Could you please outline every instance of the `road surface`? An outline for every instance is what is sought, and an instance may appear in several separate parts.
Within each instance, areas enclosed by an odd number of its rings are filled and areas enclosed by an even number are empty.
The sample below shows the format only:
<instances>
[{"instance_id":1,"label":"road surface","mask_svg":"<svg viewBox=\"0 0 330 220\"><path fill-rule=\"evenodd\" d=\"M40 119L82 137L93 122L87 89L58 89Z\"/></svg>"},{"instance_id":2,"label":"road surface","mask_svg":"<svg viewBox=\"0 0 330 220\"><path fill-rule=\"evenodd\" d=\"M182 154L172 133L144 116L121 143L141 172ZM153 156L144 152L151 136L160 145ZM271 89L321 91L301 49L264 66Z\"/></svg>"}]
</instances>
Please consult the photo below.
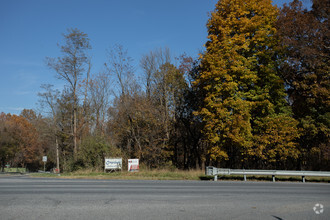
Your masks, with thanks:
<instances>
[{"instance_id":1,"label":"road surface","mask_svg":"<svg viewBox=\"0 0 330 220\"><path fill-rule=\"evenodd\" d=\"M94 220L103 219L233 219L270 219L274 220L289 219L330 219L330 184L322 183L243 182L214 181L155 181L133 180L85 180L63 179L33 178L23 176L19 177L0 177L0 219L4 220L11 219L90 219Z\"/></svg>"}]
</instances>

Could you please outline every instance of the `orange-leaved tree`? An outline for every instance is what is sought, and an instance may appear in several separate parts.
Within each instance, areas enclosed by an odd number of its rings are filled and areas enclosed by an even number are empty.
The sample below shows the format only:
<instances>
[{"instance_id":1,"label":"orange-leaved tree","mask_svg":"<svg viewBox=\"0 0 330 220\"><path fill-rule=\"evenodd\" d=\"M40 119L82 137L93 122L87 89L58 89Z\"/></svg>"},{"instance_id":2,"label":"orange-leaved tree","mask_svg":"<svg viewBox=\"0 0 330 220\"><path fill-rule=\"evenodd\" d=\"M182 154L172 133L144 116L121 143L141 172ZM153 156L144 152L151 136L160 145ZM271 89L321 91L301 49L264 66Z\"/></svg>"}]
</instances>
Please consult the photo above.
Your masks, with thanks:
<instances>
[{"instance_id":1,"label":"orange-leaved tree","mask_svg":"<svg viewBox=\"0 0 330 220\"><path fill-rule=\"evenodd\" d=\"M21 116L6 114L1 114L1 149L5 152L1 152L1 157L2 163L11 163L12 166L19 166L23 167L36 168L41 160L42 153L40 150L40 145L38 139L38 135L37 131L34 126L23 117Z\"/></svg>"}]
</instances>

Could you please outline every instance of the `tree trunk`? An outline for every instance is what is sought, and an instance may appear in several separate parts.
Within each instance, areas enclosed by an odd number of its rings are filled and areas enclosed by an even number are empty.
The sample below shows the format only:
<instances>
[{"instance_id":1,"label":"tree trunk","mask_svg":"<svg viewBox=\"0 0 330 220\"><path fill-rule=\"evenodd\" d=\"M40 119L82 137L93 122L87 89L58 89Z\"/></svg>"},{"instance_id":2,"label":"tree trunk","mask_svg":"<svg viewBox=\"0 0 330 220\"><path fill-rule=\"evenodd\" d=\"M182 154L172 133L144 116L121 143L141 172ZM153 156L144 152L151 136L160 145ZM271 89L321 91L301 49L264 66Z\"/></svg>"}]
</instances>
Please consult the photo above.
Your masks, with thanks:
<instances>
[{"instance_id":1,"label":"tree trunk","mask_svg":"<svg viewBox=\"0 0 330 220\"><path fill-rule=\"evenodd\" d=\"M76 112L76 108L74 105L74 109L73 116L74 116L73 123L73 135L74 151L74 158L76 161L77 157L77 138L76 140L77 136L77 132L76 117L77 119Z\"/></svg>"},{"instance_id":2,"label":"tree trunk","mask_svg":"<svg viewBox=\"0 0 330 220\"><path fill-rule=\"evenodd\" d=\"M56 166L57 172L60 172L60 168L59 157L59 147L57 137L55 138L56 146Z\"/></svg>"},{"instance_id":3,"label":"tree trunk","mask_svg":"<svg viewBox=\"0 0 330 220\"><path fill-rule=\"evenodd\" d=\"M1 172L4 172L5 164L5 160L6 159L2 158L1 163Z\"/></svg>"}]
</instances>

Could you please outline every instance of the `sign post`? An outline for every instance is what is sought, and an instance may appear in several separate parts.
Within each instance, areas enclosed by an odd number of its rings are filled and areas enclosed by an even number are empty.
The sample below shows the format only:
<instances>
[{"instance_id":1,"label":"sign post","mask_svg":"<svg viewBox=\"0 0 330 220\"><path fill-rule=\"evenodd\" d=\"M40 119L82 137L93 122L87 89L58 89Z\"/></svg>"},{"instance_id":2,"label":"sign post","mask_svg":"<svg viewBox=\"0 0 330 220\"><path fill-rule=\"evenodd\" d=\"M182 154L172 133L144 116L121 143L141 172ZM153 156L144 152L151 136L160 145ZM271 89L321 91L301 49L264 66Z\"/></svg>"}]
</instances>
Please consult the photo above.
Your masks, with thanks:
<instances>
[{"instance_id":1,"label":"sign post","mask_svg":"<svg viewBox=\"0 0 330 220\"><path fill-rule=\"evenodd\" d=\"M47 156L43 156L42 160L44 163L44 173L45 171L45 165L47 161Z\"/></svg>"}]
</instances>

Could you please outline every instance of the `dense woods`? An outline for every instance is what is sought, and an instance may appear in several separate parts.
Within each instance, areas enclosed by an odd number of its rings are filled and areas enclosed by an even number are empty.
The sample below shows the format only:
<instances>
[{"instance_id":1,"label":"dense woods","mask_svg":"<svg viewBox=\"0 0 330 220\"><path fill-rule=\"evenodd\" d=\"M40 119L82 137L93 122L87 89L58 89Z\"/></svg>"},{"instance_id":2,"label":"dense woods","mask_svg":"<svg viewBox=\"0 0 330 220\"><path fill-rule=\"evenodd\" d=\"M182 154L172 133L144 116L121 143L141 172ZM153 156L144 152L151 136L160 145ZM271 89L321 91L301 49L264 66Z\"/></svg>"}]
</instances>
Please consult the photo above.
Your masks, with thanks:
<instances>
[{"instance_id":1,"label":"dense woods","mask_svg":"<svg viewBox=\"0 0 330 220\"><path fill-rule=\"evenodd\" d=\"M158 48L140 57L140 68L135 68L127 50L122 44L108 48L103 71L96 73L91 72L92 59L89 51L92 47L87 34L77 29L69 29L59 47L62 56L55 58L46 57L46 64L54 76L66 83L62 91L55 90L53 85L41 85L38 105L43 111L23 110L20 116L0 113L0 157L2 170L6 164L36 170L41 168L43 154L48 156L47 169L55 168L68 171L86 168L99 170L103 169L105 157L139 158L143 167L152 168L203 169L209 165L232 168L267 169L330 170L329 157L330 114L329 31L330 0L314 0L311 9L305 9L301 1L295 0L281 8L272 5L271 0L219 0L207 23L208 37L204 50L196 60L184 54L174 58L169 48Z\"/></svg>"}]
</instances>

